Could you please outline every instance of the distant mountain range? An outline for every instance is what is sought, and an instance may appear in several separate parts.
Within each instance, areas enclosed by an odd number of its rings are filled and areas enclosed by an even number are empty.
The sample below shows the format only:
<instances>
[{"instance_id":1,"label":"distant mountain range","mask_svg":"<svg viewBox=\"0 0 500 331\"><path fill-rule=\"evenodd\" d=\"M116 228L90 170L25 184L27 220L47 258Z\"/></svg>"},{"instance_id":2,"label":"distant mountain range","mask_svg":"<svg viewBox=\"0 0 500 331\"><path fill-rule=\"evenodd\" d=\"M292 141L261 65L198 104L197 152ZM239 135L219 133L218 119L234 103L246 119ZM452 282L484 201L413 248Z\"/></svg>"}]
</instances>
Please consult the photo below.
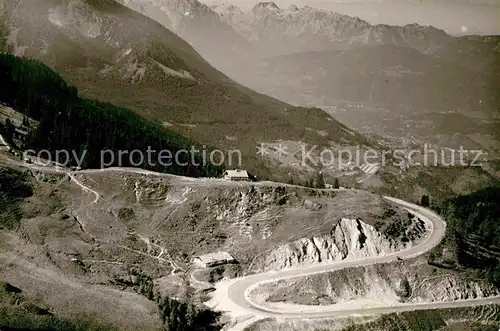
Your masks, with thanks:
<instances>
[{"instance_id":1,"label":"distant mountain range","mask_svg":"<svg viewBox=\"0 0 500 331\"><path fill-rule=\"evenodd\" d=\"M284 10L272 2L263 2L256 4L250 11L244 11L234 5L224 4L209 7L196 0L118 0L124 4L156 20L188 41L199 51L211 61L223 63L221 59L229 52L239 52L239 55L248 55L244 59L258 59L300 52L330 50L344 50L367 46L394 45L414 48L425 54L436 56L448 56L452 52L485 54L498 44L492 45L487 37L454 37L435 27L416 24L409 24L405 26L373 25L359 18L305 6L300 8L293 4ZM210 55L218 54L218 58L210 59ZM474 43L475 49L470 49Z\"/></svg>"},{"instance_id":2,"label":"distant mountain range","mask_svg":"<svg viewBox=\"0 0 500 331\"><path fill-rule=\"evenodd\" d=\"M373 25L359 18L305 6L301 8L294 5L282 9L272 2L260 2L247 12L233 5L206 6L195 0L120 0L128 6L157 20L186 40L213 65L243 85L293 104L330 105L339 101L357 102L388 108L387 117L398 117L403 110L407 115L412 113L471 111L471 118L476 118L476 110L487 114L500 108L500 38L496 36L472 36L454 37L435 27L410 24L405 26ZM449 124L452 132L455 119L450 117ZM161 14L165 19L156 18ZM348 124L357 123L354 119Z\"/></svg>"},{"instance_id":3,"label":"distant mountain range","mask_svg":"<svg viewBox=\"0 0 500 331\"><path fill-rule=\"evenodd\" d=\"M219 18L246 40L254 51L253 58L260 60L284 55L304 52L335 51L347 51L374 46L389 45L412 48L427 56L458 64L471 69L491 72L491 67L497 60L500 49L500 38L493 36L470 36L458 37L450 36L444 31L431 26L424 26L417 24L409 24L405 26L393 26L381 24L372 25L365 21L358 18L306 6L299 8L293 5L286 9L282 9L272 2L263 2L254 6L252 10L244 12L232 5L225 5L213 6L212 9L219 14ZM206 33L216 33L207 28Z\"/></svg>"},{"instance_id":4,"label":"distant mountain range","mask_svg":"<svg viewBox=\"0 0 500 331\"><path fill-rule=\"evenodd\" d=\"M121 3L157 21L189 42L219 69L236 68L227 62L235 54L246 61L305 51L344 50L362 46L372 46L389 44L414 48L425 54L439 55L445 54L450 47L458 47L457 42L460 38L453 37L434 27L411 24L404 26L372 25L358 18L306 6L302 8L292 5L288 8L282 9L272 2L262 2L255 5L251 10L244 12L236 6L224 4L210 7L195 0L117 0ZM468 50L463 46L462 51Z\"/></svg>"},{"instance_id":5,"label":"distant mountain range","mask_svg":"<svg viewBox=\"0 0 500 331\"><path fill-rule=\"evenodd\" d=\"M331 50L345 49L359 46L389 44L413 47L423 52L430 53L434 52L453 39L443 31L435 28L413 24L402 27L396 27L385 25L371 25L367 22L358 18L313 8L308 6L299 9L297 6L293 5L286 9L281 9L273 2L258 3L251 11L245 13L232 6L215 6L211 8L219 14L221 19L233 28L248 41L262 48L263 55L271 56L306 51Z\"/></svg>"},{"instance_id":6,"label":"distant mountain range","mask_svg":"<svg viewBox=\"0 0 500 331\"><path fill-rule=\"evenodd\" d=\"M307 52L336 51L347 51L387 45L411 48L429 57L462 66L467 70L477 70L488 75L497 61L500 48L500 39L493 36L476 36L454 37L435 27L410 24L405 26L373 25L358 18L306 6L302 8L292 5L284 10L272 2L263 2L256 4L250 11L243 11L236 6L225 4L210 7L195 0L119 0L127 6L156 20L186 40L213 65L237 80L260 91L266 91L277 83L283 83L286 87L287 82L275 81L267 84L269 77L261 78L260 71L255 69L255 65L262 66L262 61L285 55ZM298 100L284 99L291 102L301 102ZM366 56L366 61L373 60ZM401 51L401 55L409 51Z\"/></svg>"}]
</instances>

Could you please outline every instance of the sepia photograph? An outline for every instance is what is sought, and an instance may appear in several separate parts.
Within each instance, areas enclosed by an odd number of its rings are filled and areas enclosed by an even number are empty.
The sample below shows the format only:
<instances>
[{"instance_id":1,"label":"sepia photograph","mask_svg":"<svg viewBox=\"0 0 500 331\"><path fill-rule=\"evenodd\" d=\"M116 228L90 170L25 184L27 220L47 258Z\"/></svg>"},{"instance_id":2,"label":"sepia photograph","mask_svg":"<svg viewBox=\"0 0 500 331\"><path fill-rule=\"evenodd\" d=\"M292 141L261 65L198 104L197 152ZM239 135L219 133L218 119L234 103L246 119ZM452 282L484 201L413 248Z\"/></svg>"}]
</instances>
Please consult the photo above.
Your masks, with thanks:
<instances>
[{"instance_id":1,"label":"sepia photograph","mask_svg":"<svg viewBox=\"0 0 500 331\"><path fill-rule=\"evenodd\" d=\"M0 0L0 331L500 331L500 0L193 0Z\"/></svg>"}]
</instances>

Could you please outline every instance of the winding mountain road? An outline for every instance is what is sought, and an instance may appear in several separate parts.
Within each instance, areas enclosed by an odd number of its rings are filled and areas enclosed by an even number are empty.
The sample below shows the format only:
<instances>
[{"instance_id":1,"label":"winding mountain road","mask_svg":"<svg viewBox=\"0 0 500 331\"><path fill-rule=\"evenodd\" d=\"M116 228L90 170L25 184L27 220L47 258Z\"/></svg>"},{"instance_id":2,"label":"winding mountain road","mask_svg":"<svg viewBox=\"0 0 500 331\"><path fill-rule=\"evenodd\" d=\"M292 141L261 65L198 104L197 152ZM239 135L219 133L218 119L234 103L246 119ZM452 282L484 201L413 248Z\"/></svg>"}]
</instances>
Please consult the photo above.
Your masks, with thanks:
<instances>
[{"instance_id":1,"label":"winding mountain road","mask_svg":"<svg viewBox=\"0 0 500 331\"><path fill-rule=\"evenodd\" d=\"M339 305L321 306L305 306L286 304L280 304L279 309L267 303L254 301L250 294L255 289L264 284L286 279L300 278L312 275L329 272L346 268L366 266L376 264L393 262L399 259L410 259L425 253L439 244L445 234L446 224L441 217L431 211L419 206L391 197L384 198L403 207L424 221L428 230L427 235L420 244L405 250L380 256L357 260L348 260L290 268L278 271L262 273L220 282L216 286L216 291L212 293L212 299L206 304L214 309L227 312L234 317L251 316L251 318L233 326L227 331L243 331L245 327L261 319L268 318L297 319L329 318L386 314L396 312L419 310L454 308L493 304L500 304L500 297L444 302L414 303L355 309L341 309Z\"/></svg>"}]
</instances>

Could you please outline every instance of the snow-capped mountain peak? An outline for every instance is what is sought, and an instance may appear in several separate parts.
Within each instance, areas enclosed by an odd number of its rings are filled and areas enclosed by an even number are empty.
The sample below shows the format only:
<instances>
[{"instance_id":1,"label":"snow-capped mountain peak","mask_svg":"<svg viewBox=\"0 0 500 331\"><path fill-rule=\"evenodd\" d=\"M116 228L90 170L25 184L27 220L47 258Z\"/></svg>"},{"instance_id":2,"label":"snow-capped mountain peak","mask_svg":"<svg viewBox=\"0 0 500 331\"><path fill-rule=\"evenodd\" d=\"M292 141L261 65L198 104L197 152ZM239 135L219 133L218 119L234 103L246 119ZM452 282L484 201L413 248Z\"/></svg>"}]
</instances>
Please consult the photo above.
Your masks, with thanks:
<instances>
[{"instance_id":1,"label":"snow-capped mountain peak","mask_svg":"<svg viewBox=\"0 0 500 331\"><path fill-rule=\"evenodd\" d=\"M259 2L249 11L244 13L239 10L235 13L235 8L218 8L217 11L222 19L240 35L254 45L258 44L263 49L267 49L270 54L282 54L313 50L338 49L350 48L357 45L376 45L389 44L412 47L424 52L431 52L449 37L444 31L431 27L410 24L403 27L384 25L372 25L360 18L315 8L307 5L301 8L295 5L282 9L273 2Z\"/></svg>"},{"instance_id":2,"label":"snow-capped mountain peak","mask_svg":"<svg viewBox=\"0 0 500 331\"><path fill-rule=\"evenodd\" d=\"M319 9L306 5L300 8L294 4L282 9L273 2L260 2L248 11L243 11L235 5L224 3L210 7L195 0L117 0L155 19L194 45L196 49L202 51L209 60L218 64L217 59L222 58L219 53L226 54L214 46L215 39L219 40L220 45L228 47L233 51L237 49L245 49L245 55L251 49L264 57L307 51L342 50L360 46L370 46L387 44L411 47L426 53L433 53L449 41L450 37L443 31L433 27L410 24L404 26L372 25L362 19L330 11Z\"/></svg>"},{"instance_id":3,"label":"snow-capped mountain peak","mask_svg":"<svg viewBox=\"0 0 500 331\"><path fill-rule=\"evenodd\" d=\"M244 15L244 12L238 7L232 4L228 4L224 3L223 4L215 5L211 6L210 8L214 11L222 15Z\"/></svg>"}]
</instances>

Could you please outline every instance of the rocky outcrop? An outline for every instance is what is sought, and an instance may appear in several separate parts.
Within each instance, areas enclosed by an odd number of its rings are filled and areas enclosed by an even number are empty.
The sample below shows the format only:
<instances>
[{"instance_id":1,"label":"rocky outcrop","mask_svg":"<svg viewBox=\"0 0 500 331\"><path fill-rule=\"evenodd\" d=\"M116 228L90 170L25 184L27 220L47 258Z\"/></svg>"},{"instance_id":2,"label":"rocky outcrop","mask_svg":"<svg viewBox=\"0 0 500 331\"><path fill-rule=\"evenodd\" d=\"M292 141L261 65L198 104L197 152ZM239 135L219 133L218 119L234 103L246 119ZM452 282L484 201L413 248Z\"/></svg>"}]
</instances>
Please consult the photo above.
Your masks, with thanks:
<instances>
[{"instance_id":1,"label":"rocky outcrop","mask_svg":"<svg viewBox=\"0 0 500 331\"><path fill-rule=\"evenodd\" d=\"M252 270L259 270L280 269L297 265L319 263L329 261L337 261L347 259L359 259L367 257L385 255L414 245L412 241L399 241L393 238L387 236L380 232L374 227L364 222L360 219L354 219L342 218L329 234L307 238L303 238L281 246L277 247L254 262ZM403 230L412 234L412 239L417 240L425 234L425 229L420 220L412 218L409 228Z\"/></svg>"},{"instance_id":2,"label":"rocky outcrop","mask_svg":"<svg viewBox=\"0 0 500 331\"><path fill-rule=\"evenodd\" d=\"M386 304L449 301L479 298L499 295L500 291L494 286L483 280L471 278L454 271L444 271L440 272L417 259L412 261L345 269L321 275L315 275L304 278L292 280L285 280L274 283L262 285L254 293L264 300L270 302L282 302L306 305L360 304L374 306Z\"/></svg>"},{"instance_id":3,"label":"rocky outcrop","mask_svg":"<svg viewBox=\"0 0 500 331\"><path fill-rule=\"evenodd\" d=\"M432 279L425 280L416 288L414 290L411 301L418 302L439 301L472 299L492 296L500 293L494 286L490 285L483 281L479 280L467 280L469 279L448 275L450 276L439 277Z\"/></svg>"},{"instance_id":4,"label":"rocky outcrop","mask_svg":"<svg viewBox=\"0 0 500 331\"><path fill-rule=\"evenodd\" d=\"M380 196L357 190L319 190L289 185L280 185L264 182L258 183L203 179L186 179L179 177L154 178L121 173L104 177L92 175L93 182L87 181L91 187L99 187L102 197L112 196L123 203L109 203L112 213L99 213L99 217L104 217L113 223L113 229L106 230L115 233L125 233L139 223L143 232L152 231L161 236L167 250L173 254L186 257L221 250L229 252L243 267L246 273L257 255L254 265L261 269L266 264L274 264L278 267L300 263L314 263L318 261L340 259L352 256L383 254L398 248L399 239L392 240L386 239L399 232L388 228L378 228L376 224L404 223L408 213L397 206L382 200ZM268 263L266 258L272 251L276 262ZM108 201L102 200L102 210L108 209ZM371 222L374 226L364 223L361 219ZM296 240L295 247L289 243ZM183 233L179 237L173 233ZM98 213L94 208L92 213Z\"/></svg>"}]
</instances>

